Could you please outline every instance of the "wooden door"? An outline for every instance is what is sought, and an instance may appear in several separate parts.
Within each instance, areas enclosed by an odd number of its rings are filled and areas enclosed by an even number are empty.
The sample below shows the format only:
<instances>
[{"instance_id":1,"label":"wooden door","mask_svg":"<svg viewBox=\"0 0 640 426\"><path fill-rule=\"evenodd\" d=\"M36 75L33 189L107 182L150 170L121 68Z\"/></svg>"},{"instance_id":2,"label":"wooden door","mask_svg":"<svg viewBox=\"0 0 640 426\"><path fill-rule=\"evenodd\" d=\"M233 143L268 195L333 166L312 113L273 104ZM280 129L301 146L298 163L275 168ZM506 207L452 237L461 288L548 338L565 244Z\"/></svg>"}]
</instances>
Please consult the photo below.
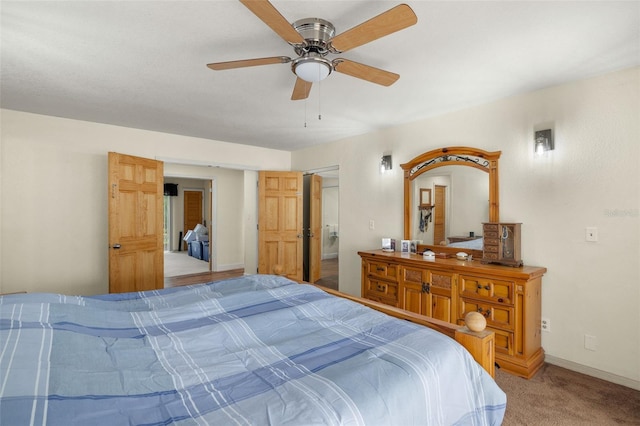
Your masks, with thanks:
<instances>
[{"instance_id":1,"label":"wooden door","mask_svg":"<svg viewBox=\"0 0 640 426\"><path fill-rule=\"evenodd\" d=\"M163 237L163 163L159 161L111 152L108 155L108 172L109 194L108 211L109 233L109 292L114 293L160 289L164 286L163 270L164 266Z\"/></svg>"},{"instance_id":2,"label":"wooden door","mask_svg":"<svg viewBox=\"0 0 640 426\"><path fill-rule=\"evenodd\" d=\"M185 190L183 198L183 236L190 230L193 230L197 225L203 223L203 193L200 191L189 191ZM186 242L183 242L184 246L184 250L187 250Z\"/></svg>"},{"instance_id":3,"label":"wooden door","mask_svg":"<svg viewBox=\"0 0 640 426\"><path fill-rule=\"evenodd\" d=\"M283 275L295 280L301 281L303 272L303 178L301 172L275 172L261 171L259 175L258 194L259 198L258 233L258 274L276 274Z\"/></svg>"},{"instance_id":4,"label":"wooden door","mask_svg":"<svg viewBox=\"0 0 640 426\"><path fill-rule=\"evenodd\" d=\"M446 243L445 228L446 230L446 186L437 185L435 186L434 201L435 205L433 215L434 231L434 245L441 245L442 241Z\"/></svg>"},{"instance_id":5,"label":"wooden door","mask_svg":"<svg viewBox=\"0 0 640 426\"><path fill-rule=\"evenodd\" d=\"M322 177L318 175L312 175L310 181L309 208L309 274L309 282L314 283L320 279L321 275L322 249Z\"/></svg>"}]
</instances>

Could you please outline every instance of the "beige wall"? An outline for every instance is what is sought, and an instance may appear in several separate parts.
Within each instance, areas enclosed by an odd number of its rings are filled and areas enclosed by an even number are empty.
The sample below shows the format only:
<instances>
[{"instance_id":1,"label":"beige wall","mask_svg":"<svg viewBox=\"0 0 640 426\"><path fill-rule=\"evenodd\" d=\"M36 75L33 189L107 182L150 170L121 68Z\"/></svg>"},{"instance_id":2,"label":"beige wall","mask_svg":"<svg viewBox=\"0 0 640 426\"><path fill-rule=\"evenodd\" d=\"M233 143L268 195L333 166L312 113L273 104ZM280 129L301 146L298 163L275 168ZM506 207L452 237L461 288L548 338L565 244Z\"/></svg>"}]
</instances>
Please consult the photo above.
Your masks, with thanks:
<instances>
[{"instance_id":1,"label":"beige wall","mask_svg":"<svg viewBox=\"0 0 640 426\"><path fill-rule=\"evenodd\" d=\"M340 289L351 294L360 295L360 263L357 250L378 248L383 236L401 238L403 230L402 170L397 166L426 151L445 146L463 145L502 151L500 163L500 216L503 221L523 222L522 239L523 258L527 264L544 266L549 269L543 280L543 316L551 320L551 333L543 333L543 344L549 359L575 367L586 366L591 373L600 371L627 385L640 388L640 155L640 69L636 68L517 96L445 115L292 153L292 167L303 170L338 164L340 175ZM555 131L556 149L543 158L533 158L533 131L550 127ZM393 170L383 175L378 172L380 158L385 151L393 154ZM598 227L599 242L585 242L586 226ZM584 349L585 334L597 337L598 346L595 352ZM369 220L374 220L375 230L369 230Z\"/></svg>"},{"instance_id":2,"label":"beige wall","mask_svg":"<svg viewBox=\"0 0 640 426\"><path fill-rule=\"evenodd\" d=\"M290 170L290 153L241 145L31 114L2 109L0 153L1 196L0 251L0 292L24 291L90 295L108 292L107 191L107 152L113 151L171 162L201 165L210 164L235 165L242 168L255 169ZM232 260L218 259L221 264L236 262ZM235 207L232 214L239 216ZM238 235L238 241L242 241L243 235ZM219 206L223 211L227 206Z\"/></svg>"}]
</instances>

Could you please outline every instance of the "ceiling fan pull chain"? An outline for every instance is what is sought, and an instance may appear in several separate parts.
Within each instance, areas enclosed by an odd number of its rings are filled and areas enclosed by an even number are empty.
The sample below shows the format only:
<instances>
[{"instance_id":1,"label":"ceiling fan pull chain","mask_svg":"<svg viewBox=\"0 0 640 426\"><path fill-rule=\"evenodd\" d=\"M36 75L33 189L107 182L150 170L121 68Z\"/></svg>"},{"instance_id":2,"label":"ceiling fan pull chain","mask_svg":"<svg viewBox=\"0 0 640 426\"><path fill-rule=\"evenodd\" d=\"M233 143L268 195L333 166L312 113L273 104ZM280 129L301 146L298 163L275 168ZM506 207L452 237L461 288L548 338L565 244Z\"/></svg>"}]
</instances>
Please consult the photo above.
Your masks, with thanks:
<instances>
[{"instance_id":1,"label":"ceiling fan pull chain","mask_svg":"<svg viewBox=\"0 0 640 426\"><path fill-rule=\"evenodd\" d=\"M305 98L304 103L304 126L306 129L307 125L307 98Z\"/></svg>"},{"instance_id":2,"label":"ceiling fan pull chain","mask_svg":"<svg viewBox=\"0 0 640 426\"><path fill-rule=\"evenodd\" d=\"M321 88L322 82L320 81L317 86L318 86L318 120L321 121Z\"/></svg>"}]
</instances>

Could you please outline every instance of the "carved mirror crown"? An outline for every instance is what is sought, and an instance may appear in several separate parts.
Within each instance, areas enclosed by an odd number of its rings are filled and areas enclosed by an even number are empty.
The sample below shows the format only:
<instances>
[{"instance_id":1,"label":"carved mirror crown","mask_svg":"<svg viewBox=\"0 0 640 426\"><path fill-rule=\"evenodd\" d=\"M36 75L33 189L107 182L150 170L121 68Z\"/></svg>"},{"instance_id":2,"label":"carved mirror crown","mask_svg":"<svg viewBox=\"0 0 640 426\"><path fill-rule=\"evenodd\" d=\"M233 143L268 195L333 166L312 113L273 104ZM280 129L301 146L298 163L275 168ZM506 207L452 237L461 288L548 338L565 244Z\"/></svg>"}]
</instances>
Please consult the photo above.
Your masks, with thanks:
<instances>
[{"instance_id":1,"label":"carved mirror crown","mask_svg":"<svg viewBox=\"0 0 640 426\"><path fill-rule=\"evenodd\" d=\"M419 204L412 201L413 193L411 186L412 181L427 171L446 166L455 166L472 167L487 173L489 180L489 209L488 216L490 222L499 222L498 160L501 155L501 151L490 152L475 148L458 146L441 148L426 152L401 165L404 172L404 239L411 239L412 220L414 216L412 206L422 204L422 199Z\"/></svg>"}]
</instances>

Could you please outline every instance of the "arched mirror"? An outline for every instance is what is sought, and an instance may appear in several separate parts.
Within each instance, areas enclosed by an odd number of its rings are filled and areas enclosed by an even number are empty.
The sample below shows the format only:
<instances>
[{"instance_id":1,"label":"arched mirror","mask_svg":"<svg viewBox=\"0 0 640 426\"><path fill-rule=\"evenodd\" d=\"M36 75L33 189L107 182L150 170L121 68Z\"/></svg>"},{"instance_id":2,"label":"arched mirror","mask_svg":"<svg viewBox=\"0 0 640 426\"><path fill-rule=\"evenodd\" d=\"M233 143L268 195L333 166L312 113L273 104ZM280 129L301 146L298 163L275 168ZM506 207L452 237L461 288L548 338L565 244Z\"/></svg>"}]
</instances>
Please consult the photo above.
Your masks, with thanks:
<instances>
[{"instance_id":1,"label":"arched mirror","mask_svg":"<svg viewBox=\"0 0 640 426\"><path fill-rule=\"evenodd\" d=\"M498 163L501 151L491 152L469 147L446 147L423 153L401 166L404 171L404 240L422 240L421 250L430 249L437 253L441 252L454 253L463 251L478 257L482 256L482 222L499 222Z\"/></svg>"}]
</instances>

